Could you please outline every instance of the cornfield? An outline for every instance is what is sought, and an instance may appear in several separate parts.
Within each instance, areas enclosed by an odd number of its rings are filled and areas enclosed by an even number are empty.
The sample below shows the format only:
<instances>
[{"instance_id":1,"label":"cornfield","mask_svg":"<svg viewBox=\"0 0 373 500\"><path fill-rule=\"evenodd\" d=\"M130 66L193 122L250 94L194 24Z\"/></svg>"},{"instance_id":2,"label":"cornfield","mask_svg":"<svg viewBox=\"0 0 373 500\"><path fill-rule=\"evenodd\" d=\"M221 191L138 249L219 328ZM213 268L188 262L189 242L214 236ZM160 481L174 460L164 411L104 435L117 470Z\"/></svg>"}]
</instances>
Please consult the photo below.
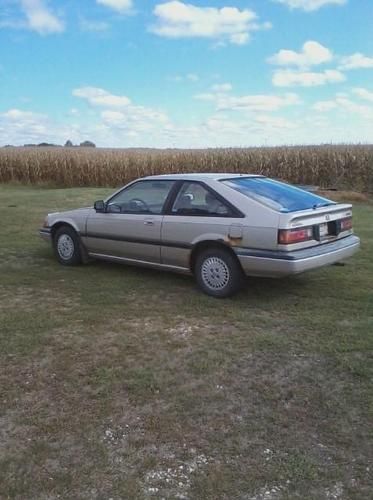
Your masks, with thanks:
<instances>
[{"instance_id":1,"label":"cornfield","mask_svg":"<svg viewBox=\"0 0 373 500\"><path fill-rule=\"evenodd\" d=\"M183 172L233 172L262 174L298 184L314 185L325 188L349 189L362 192L373 192L373 145L324 145L316 146L249 148L190 150L159 150L145 149L135 150L76 148L0 148L0 183L14 182L26 184L38 184L64 187L83 186L120 186L138 177L155 174Z\"/></svg>"}]
</instances>

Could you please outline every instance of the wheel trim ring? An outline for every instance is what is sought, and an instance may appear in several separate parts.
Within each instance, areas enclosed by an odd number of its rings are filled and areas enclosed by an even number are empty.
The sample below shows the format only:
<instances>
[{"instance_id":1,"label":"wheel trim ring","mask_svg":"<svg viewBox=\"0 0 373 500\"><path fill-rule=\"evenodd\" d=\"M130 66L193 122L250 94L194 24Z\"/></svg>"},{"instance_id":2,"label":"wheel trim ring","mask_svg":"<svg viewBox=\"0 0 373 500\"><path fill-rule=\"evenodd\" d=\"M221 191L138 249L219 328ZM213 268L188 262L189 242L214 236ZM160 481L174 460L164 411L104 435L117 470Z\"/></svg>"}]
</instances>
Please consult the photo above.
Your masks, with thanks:
<instances>
[{"instance_id":1,"label":"wheel trim ring","mask_svg":"<svg viewBox=\"0 0 373 500\"><path fill-rule=\"evenodd\" d=\"M228 285L230 278L230 272L229 268L225 262L221 259L217 257L209 257L202 263L201 270L201 274L202 280L206 287L210 288L209 289L217 291L222 290Z\"/></svg>"},{"instance_id":2,"label":"wheel trim ring","mask_svg":"<svg viewBox=\"0 0 373 500\"><path fill-rule=\"evenodd\" d=\"M73 240L70 235L66 234L62 234L58 239L57 244L57 250L59 255L63 260L67 260L71 259L74 253L75 249L74 241Z\"/></svg>"}]
</instances>

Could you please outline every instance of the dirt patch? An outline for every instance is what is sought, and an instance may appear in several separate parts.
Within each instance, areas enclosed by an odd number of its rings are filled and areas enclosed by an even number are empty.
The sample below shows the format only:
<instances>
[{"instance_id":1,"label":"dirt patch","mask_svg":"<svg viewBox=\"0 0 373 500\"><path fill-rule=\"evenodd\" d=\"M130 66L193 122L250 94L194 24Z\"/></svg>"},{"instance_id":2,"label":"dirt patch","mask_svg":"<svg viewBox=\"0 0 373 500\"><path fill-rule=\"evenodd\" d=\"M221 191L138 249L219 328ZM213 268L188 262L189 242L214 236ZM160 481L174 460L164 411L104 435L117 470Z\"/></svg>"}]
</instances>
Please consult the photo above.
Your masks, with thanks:
<instances>
[{"instance_id":1,"label":"dirt patch","mask_svg":"<svg viewBox=\"0 0 373 500\"><path fill-rule=\"evenodd\" d=\"M10 309L24 313L25 312L32 312L39 308L52 310L59 312L65 312L76 306L76 302L69 294L53 289L46 289L40 288L36 289L32 287L12 287L11 291L8 289L0 288L0 311Z\"/></svg>"},{"instance_id":2,"label":"dirt patch","mask_svg":"<svg viewBox=\"0 0 373 500\"><path fill-rule=\"evenodd\" d=\"M166 463L163 468L152 470L146 473L144 480L143 492L144 496L169 498L186 499L190 498L189 493L194 476L198 474L203 474L209 463L209 459L204 455L197 455L195 449L190 450L191 458L181 461L174 458L167 468Z\"/></svg>"}]
</instances>

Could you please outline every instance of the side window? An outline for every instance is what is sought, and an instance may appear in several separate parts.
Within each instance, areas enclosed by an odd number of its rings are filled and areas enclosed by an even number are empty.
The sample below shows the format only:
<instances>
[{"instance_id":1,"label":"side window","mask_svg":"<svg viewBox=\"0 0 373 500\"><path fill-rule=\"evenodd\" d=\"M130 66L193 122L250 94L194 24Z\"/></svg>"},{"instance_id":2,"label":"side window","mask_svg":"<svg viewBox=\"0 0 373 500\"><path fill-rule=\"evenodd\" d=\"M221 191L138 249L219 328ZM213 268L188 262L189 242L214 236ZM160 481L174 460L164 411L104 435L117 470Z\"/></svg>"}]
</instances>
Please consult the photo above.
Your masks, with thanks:
<instances>
[{"instance_id":1,"label":"side window","mask_svg":"<svg viewBox=\"0 0 373 500\"><path fill-rule=\"evenodd\" d=\"M185 182L182 186L177 196L172 208L172 214L179 215L214 216L226 217L231 215L231 210L211 192L202 185L197 182Z\"/></svg>"},{"instance_id":2,"label":"side window","mask_svg":"<svg viewBox=\"0 0 373 500\"><path fill-rule=\"evenodd\" d=\"M107 212L113 213L154 214L161 214L165 202L174 184L174 181L164 181L158 180L156 181L139 181L120 192L109 201L107 208Z\"/></svg>"}]
</instances>

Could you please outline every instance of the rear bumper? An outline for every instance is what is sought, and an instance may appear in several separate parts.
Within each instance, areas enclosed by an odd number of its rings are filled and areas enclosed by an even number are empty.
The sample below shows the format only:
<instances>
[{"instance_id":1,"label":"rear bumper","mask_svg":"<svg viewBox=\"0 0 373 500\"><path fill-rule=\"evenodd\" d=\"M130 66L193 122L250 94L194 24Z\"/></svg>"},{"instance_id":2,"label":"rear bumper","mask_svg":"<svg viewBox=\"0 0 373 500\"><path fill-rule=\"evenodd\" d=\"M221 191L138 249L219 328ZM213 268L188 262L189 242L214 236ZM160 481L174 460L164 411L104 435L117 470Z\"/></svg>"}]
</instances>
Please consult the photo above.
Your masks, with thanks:
<instances>
[{"instance_id":1,"label":"rear bumper","mask_svg":"<svg viewBox=\"0 0 373 500\"><path fill-rule=\"evenodd\" d=\"M241 263L244 272L248 275L260 276L279 277L302 273L314 269L333 264L333 263L345 260L352 256L360 248L360 239L354 234L333 242L307 249L288 252L274 251L252 250L240 248L236 248L235 251Z\"/></svg>"},{"instance_id":2,"label":"rear bumper","mask_svg":"<svg viewBox=\"0 0 373 500\"><path fill-rule=\"evenodd\" d=\"M43 228L39 230L39 234L44 241L50 242L52 239L52 233L50 228Z\"/></svg>"}]
</instances>

